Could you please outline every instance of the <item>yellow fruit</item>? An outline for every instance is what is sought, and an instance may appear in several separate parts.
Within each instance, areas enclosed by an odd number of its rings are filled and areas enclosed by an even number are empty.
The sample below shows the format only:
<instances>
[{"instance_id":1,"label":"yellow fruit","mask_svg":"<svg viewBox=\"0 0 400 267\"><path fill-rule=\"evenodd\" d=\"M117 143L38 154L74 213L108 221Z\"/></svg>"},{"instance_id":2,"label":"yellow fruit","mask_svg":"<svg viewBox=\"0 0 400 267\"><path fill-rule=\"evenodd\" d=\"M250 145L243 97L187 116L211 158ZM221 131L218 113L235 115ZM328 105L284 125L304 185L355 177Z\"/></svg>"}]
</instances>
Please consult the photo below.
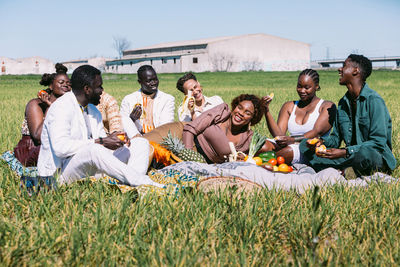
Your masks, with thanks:
<instances>
[{"instance_id":1,"label":"yellow fruit","mask_svg":"<svg viewBox=\"0 0 400 267\"><path fill-rule=\"evenodd\" d=\"M257 163L255 164L259 166L262 165L262 159L259 157L253 157L253 160Z\"/></svg>"},{"instance_id":2,"label":"yellow fruit","mask_svg":"<svg viewBox=\"0 0 400 267\"><path fill-rule=\"evenodd\" d=\"M278 166L274 165L276 166L273 166L273 171L275 172L279 171L279 170Z\"/></svg>"},{"instance_id":3,"label":"yellow fruit","mask_svg":"<svg viewBox=\"0 0 400 267\"><path fill-rule=\"evenodd\" d=\"M325 145L321 145L315 148L315 152L318 156L321 152L324 153L322 152L326 152L327 149Z\"/></svg>"},{"instance_id":4,"label":"yellow fruit","mask_svg":"<svg viewBox=\"0 0 400 267\"><path fill-rule=\"evenodd\" d=\"M316 143L320 140L317 138L312 138L314 139L310 139L306 141L311 145L317 144Z\"/></svg>"},{"instance_id":5,"label":"yellow fruit","mask_svg":"<svg viewBox=\"0 0 400 267\"><path fill-rule=\"evenodd\" d=\"M126 139L125 134L118 134L117 136L121 141L125 141L125 137Z\"/></svg>"},{"instance_id":6,"label":"yellow fruit","mask_svg":"<svg viewBox=\"0 0 400 267\"><path fill-rule=\"evenodd\" d=\"M248 157L248 155L246 155L244 159L244 161L247 161Z\"/></svg>"},{"instance_id":7,"label":"yellow fruit","mask_svg":"<svg viewBox=\"0 0 400 267\"><path fill-rule=\"evenodd\" d=\"M272 99L274 98L274 93L273 92L268 96Z\"/></svg>"},{"instance_id":8,"label":"yellow fruit","mask_svg":"<svg viewBox=\"0 0 400 267\"><path fill-rule=\"evenodd\" d=\"M280 164L278 168L279 171L282 172L289 172L289 166L287 164L283 163L284 164Z\"/></svg>"}]
</instances>

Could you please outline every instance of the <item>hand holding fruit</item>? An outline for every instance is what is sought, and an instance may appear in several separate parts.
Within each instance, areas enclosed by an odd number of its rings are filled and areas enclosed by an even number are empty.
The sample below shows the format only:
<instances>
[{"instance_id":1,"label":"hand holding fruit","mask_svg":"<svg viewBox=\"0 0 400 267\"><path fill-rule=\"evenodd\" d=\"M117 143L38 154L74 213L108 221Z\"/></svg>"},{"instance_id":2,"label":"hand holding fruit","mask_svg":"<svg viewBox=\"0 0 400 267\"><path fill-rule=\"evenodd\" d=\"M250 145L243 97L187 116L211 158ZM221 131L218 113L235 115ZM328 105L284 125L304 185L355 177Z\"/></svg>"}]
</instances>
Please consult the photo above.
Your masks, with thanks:
<instances>
[{"instance_id":1,"label":"hand holding fruit","mask_svg":"<svg viewBox=\"0 0 400 267\"><path fill-rule=\"evenodd\" d=\"M103 146L112 150L115 150L121 147L125 144L125 141L123 141L117 136L121 134L121 132L113 132L112 134L104 138L102 138Z\"/></svg>"},{"instance_id":2,"label":"hand holding fruit","mask_svg":"<svg viewBox=\"0 0 400 267\"><path fill-rule=\"evenodd\" d=\"M48 92L44 90L40 90L37 95L40 100L44 103L45 103L49 106L51 105L50 98L50 94L46 93Z\"/></svg>"},{"instance_id":3,"label":"hand holding fruit","mask_svg":"<svg viewBox=\"0 0 400 267\"><path fill-rule=\"evenodd\" d=\"M125 132L116 132L118 138L125 143L125 146L126 144L129 148L130 144L130 139Z\"/></svg>"},{"instance_id":4,"label":"hand holding fruit","mask_svg":"<svg viewBox=\"0 0 400 267\"><path fill-rule=\"evenodd\" d=\"M190 113L194 113L194 109L195 101L194 97L190 97L188 101L188 109L192 112Z\"/></svg>"},{"instance_id":5,"label":"hand holding fruit","mask_svg":"<svg viewBox=\"0 0 400 267\"><path fill-rule=\"evenodd\" d=\"M142 114L142 106L140 104L136 104L130 115L130 117L134 122L139 119Z\"/></svg>"},{"instance_id":6,"label":"hand holding fruit","mask_svg":"<svg viewBox=\"0 0 400 267\"><path fill-rule=\"evenodd\" d=\"M263 97L262 100L264 104L265 112L268 112L269 110L269 105L272 100L274 97L274 93L270 93L272 94Z\"/></svg>"},{"instance_id":7,"label":"hand holding fruit","mask_svg":"<svg viewBox=\"0 0 400 267\"><path fill-rule=\"evenodd\" d=\"M319 138L315 138L311 139L308 139L307 142L307 147L311 150L315 150L317 146L318 147L323 144L323 140Z\"/></svg>"},{"instance_id":8,"label":"hand holding fruit","mask_svg":"<svg viewBox=\"0 0 400 267\"><path fill-rule=\"evenodd\" d=\"M334 148L328 149L324 148L327 150L323 151L319 151L321 152L316 153L317 156L330 159L334 159L346 157L346 150L344 149L340 149ZM323 144L322 146L324 146Z\"/></svg>"}]
</instances>

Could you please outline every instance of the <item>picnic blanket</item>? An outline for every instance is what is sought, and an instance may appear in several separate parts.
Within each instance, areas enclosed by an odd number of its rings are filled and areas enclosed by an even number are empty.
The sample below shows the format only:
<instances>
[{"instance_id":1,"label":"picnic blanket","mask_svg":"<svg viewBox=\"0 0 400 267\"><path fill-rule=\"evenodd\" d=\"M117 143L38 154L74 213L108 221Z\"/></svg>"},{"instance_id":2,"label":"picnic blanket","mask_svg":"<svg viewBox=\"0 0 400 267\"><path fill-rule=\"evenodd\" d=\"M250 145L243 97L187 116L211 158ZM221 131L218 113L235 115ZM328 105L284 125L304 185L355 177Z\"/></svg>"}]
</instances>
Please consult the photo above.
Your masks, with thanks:
<instances>
[{"instance_id":1,"label":"picnic blanket","mask_svg":"<svg viewBox=\"0 0 400 267\"><path fill-rule=\"evenodd\" d=\"M209 164L193 162L181 162L161 169L160 172L166 172L173 169L185 174L193 176L199 176L205 178L215 176L229 176L242 178L250 181L270 190L277 189L288 190L294 190L300 193L315 186L323 187L327 186L331 186L335 184L341 184L353 187L357 186L362 187L368 186L370 182L382 182L386 183L395 182L399 180L386 174L378 172L371 176L363 176L359 178L351 180L346 180L339 171L333 168L326 169L317 173L309 166L302 164L295 164L293 173L286 173L272 172L250 163L242 162L230 162L219 164Z\"/></svg>"},{"instance_id":2,"label":"picnic blanket","mask_svg":"<svg viewBox=\"0 0 400 267\"><path fill-rule=\"evenodd\" d=\"M107 176L98 178L90 177L88 181L95 182L104 182L113 186L117 186L121 192L138 191L140 198L151 192L153 192L160 196L178 197L183 188L194 188L199 181L211 177L237 177L251 182L269 190L279 189L288 191L293 190L301 193L315 186L323 187L337 184L341 184L353 187L363 187L367 186L372 182L378 182L389 183L398 181L398 179L386 174L378 172L371 176L363 176L359 178L351 180L346 180L339 171L333 168L326 169L317 173L309 166L301 164L295 164L293 173L282 173L272 172L261 167L247 162L230 162L219 164L210 164L194 162L181 162L166 167L159 170L153 170L148 173L149 177L154 181L166 185L162 188L146 185L134 187L121 184L117 179ZM33 167L26 168L14 157L12 152L8 151L1 155L1 158L7 162L10 167L20 177L37 177L37 168Z\"/></svg>"}]
</instances>

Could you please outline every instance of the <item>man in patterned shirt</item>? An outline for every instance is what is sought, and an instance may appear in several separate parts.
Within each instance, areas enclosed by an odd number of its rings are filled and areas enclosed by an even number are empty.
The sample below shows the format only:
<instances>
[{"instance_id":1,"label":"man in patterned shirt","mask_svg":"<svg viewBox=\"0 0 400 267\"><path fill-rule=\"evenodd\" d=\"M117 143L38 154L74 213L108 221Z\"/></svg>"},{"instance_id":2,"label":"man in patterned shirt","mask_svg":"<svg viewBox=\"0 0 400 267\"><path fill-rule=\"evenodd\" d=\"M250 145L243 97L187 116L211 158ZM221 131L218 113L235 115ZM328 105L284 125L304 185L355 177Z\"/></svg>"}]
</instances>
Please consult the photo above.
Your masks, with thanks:
<instances>
[{"instance_id":1,"label":"man in patterned shirt","mask_svg":"<svg viewBox=\"0 0 400 267\"><path fill-rule=\"evenodd\" d=\"M110 134L115 132L119 132L123 131L122 123L121 118L119 111L119 107L118 103L113 96L112 96L104 91L103 92L100 101L99 105L96 106L97 108L101 113L104 126L104 129L107 134Z\"/></svg>"}]
</instances>

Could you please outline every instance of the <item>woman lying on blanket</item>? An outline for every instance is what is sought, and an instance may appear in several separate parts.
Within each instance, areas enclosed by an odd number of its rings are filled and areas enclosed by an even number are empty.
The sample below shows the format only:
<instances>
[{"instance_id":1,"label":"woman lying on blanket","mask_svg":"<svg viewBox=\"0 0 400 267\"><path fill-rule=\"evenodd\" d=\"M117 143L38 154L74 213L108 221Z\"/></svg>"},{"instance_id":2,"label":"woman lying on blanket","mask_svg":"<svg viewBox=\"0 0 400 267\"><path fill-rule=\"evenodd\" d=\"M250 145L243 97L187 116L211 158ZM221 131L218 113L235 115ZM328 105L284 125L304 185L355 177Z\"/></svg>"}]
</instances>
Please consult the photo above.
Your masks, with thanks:
<instances>
[{"instance_id":1,"label":"woman lying on blanket","mask_svg":"<svg viewBox=\"0 0 400 267\"><path fill-rule=\"evenodd\" d=\"M254 95L243 94L233 99L231 104L232 110L229 109L228 105L224 103L204 112L194 120L184 125L183 130L183 140L185 147L191 149L196 148L206 159L208 163L221 163L226 161L230 151L229 142L233 142L237 151L248 153L253 131L250 129L250 125L255 125L261 120L264 112L264 105L261 99ZM267 142L262 149L262 151L271 150L273 147L271 143Z\"/></svg>"},{"instance_id":2,"label":"woman lying on blanket","mask_svg":"<svg viewBox=\"0 0 400 267\"><path fill-rule=\"evenodd\" d=\"M44 86L49 86L45 91L40 91L37 98L30 100L26 106L25 111L25 117L21 129L22 137L14 150L15 157L26 167L32 166L36 166L40 148L40 138L45 115L51 104L59 97L71 90L70 81L66 73L68 68L58 62L55 67L57 72L51 74L45 73L39 83Z\"/></svg>"},{"instance_id":3,"label":"woman lying on blanket","mask_svg":"<svg viewBox=\"0 0 400 267\"><path fill-rule=\"evenodd\" d=\"M300 98L299 100L286 102L282 107L279 113L278 122L276 123L272 115L269 111L269 104L273 99L269 96L264 97L265 105L265 114L266 120L269 130L275 139L270 141L275 142L275 146L274 150L277 151L277 156L283 156L286 162L297 163L307 163L300 151L298 143L305 138L311 138L329 135L336 113L336 107L334 103L321 99L316 96L316 91L320 91L319 80L319 75L316 70L309 69L305 69L298 75L297 92ZM287 130L290 136L285 136Z\"/></svg>"}]
</instances>

